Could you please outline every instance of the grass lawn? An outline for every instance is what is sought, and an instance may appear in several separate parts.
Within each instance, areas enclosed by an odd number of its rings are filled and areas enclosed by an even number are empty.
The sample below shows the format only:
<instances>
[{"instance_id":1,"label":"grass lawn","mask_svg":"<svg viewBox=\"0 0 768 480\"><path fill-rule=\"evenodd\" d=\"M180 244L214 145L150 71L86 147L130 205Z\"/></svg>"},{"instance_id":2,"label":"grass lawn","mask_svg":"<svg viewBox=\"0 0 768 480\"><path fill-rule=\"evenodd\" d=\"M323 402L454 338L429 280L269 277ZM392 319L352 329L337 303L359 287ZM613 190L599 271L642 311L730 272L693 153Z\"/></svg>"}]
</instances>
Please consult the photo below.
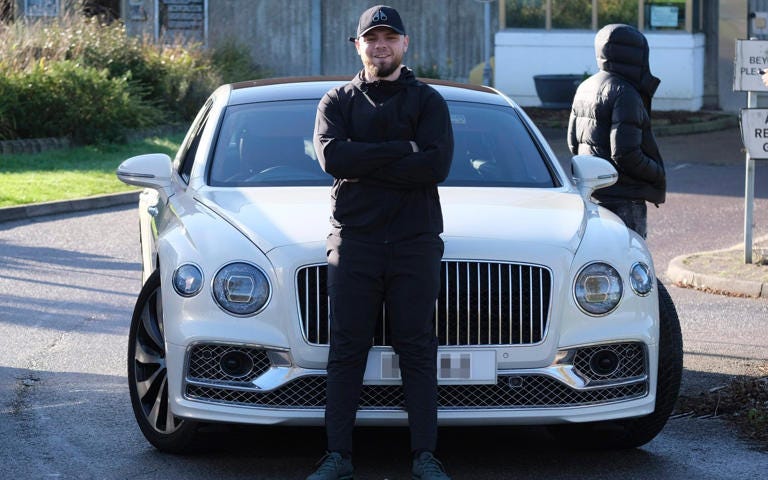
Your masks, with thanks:
<instances>
[{"instance_id":1,"label":"grass lawn","mask_svg":"<svg viewBox=\"0 0 768 480\"><path fill-rule=\"evenodd\" d=\"M0 155L0 207L12 206L58 200L74 199L103 194L134 190L137 188L124 184L117 179L115 172L118 165L124 160L132 156L147 153L165 153L173 157L183 138L183 132L165 137L152 137L126 144L115 144L80 147L69 149L55 150L34 154Z\"/></svg>"}]
</instances>

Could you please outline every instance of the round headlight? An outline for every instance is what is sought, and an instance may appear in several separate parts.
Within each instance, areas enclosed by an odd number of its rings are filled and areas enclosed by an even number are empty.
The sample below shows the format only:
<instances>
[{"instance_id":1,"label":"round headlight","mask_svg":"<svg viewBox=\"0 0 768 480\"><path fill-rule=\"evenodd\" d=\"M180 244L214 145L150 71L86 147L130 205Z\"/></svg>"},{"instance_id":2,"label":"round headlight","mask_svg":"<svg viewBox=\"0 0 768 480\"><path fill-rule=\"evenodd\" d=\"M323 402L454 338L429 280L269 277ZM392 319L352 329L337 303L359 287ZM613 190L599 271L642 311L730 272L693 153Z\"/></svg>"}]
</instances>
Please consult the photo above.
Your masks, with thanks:
<instances>
[{"instance_id":1,"label":"round headlight","mask_svg":"<svg viewBox=\"0 0 768 480\"><path fill-rule=\"evenodd\" d=\"M640 296L646 296L651 292L653 285L653 278L650 272L650 267L642 263L638 262L633 265L630 271L630 284L633 291Z\"/></svg>"},{"instance_id":2,"label":"round headlight","mask_svg":"<svg viewBox=\"0 0 768 480\"><path fill-rule=\"evenodd\" d=\"M269 299L270 293L269 281L263 271L254 265L242 262L238 262L224 266L215 276L213 282L213 294L216 301L223 309L232 314L240 316L252 315L263 309Z\"/></svg>"},{"instance_id":3,"label":"round headlight","mask_svg":"<svg viewBox=\"0 0 768 480\"><path fill-rule=\"evenodd\" d=\"M621 299L623 291L622 281L618 272L610 265L603 263L592 263L583 268L576 278L574 289L575 298L580 308L590 315L604 315L615 309Z\"/></svg>"},{"instance_id":4,"label":"round headlight","mask_svg":"<svg viewBox=\"0 0 768 480\"><path fill-rule=\"evenodd\" d=\"M203 282L203 276L201 270L195 264L185 264L180 266L174 271L172 279L174 290L180 295L184 297L190 297L195 295L200 292Z\"/></svg>"}]
</instances>

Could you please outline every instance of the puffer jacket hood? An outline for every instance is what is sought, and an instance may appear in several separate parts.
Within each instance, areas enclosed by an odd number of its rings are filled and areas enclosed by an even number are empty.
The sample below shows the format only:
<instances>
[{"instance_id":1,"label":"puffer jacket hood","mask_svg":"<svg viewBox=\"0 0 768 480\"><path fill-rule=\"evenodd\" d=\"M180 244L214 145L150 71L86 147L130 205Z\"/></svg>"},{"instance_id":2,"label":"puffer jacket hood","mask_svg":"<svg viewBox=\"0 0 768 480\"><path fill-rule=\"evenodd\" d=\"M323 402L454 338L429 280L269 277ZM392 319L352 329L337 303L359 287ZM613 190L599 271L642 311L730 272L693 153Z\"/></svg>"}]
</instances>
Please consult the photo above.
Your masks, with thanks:
<instances>
[{"instance_id":1,"label":"puffer jacket hood","mask_svg":"<svg viewBox=\"0 0 768 480\"><path fill-rule=\"evenodd\" d=\"M598 31L595 37L594 44L598 67L604 71L620 75L628 81L645 97L648 104L655 93L661 80L651 74L649 63L649 46L646 38L640 31L631 26L623 24L608 24Z\"/></svg>"}]
</instances>

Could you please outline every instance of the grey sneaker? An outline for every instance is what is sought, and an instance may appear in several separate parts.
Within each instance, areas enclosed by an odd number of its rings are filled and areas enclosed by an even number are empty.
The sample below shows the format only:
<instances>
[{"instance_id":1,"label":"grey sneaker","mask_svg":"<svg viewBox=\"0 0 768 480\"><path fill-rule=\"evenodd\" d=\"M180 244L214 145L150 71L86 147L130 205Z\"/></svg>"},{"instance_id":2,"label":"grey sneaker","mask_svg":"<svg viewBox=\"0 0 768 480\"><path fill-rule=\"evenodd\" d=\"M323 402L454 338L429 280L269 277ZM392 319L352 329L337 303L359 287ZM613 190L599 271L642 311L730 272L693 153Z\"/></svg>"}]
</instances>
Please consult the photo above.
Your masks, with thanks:
<instances>
[{"instance_id":1,"label":"grey sneaker","mask_svg":"<svg viewBox=\"0 0 768 480\"><path fill-rule=\"evenodd\" d=\"M412 475L413 480L450 480L450 477L446 474L441 462L435 458L431 452L422 452L413 460Z\"/></svg>"},{"instance_id":2,"label":"grey sneaker","mask_svg":"<svg viewBox=\"0 0 768 480\"><path fill-rule=\"evenodd\" d=\"M339 452L327 452L317 463L318 467L316 471L306 478L306 480L353 480L353 466L350 458L344 458Z\"/></svg>"}]
</instances>

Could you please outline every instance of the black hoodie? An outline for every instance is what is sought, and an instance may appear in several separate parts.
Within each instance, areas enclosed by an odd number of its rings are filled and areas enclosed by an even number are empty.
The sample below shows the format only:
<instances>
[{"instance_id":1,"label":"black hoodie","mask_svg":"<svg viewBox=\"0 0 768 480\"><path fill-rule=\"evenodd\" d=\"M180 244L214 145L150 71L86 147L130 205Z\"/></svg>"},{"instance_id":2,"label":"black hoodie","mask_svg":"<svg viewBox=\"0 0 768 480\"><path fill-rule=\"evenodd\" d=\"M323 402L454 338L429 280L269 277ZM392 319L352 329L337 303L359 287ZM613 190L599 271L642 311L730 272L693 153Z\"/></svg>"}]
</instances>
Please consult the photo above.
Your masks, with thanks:
<instances>
[{"instance_id":1,"label":"black hoodie","mask_svg":"<svg viewBox=\"0 0 768 480\"><path fill-rule=\"evenodd\" d=\"M426 233L440 234L444 228L437 187L448 176L453 152L453 136L447 104L436 90L416 79L412 71L403 67L399 78L394 81L365 82L362 70L351 82L327 92L319 103L315 125L314 144L321 167L335 179L332 191L332 232L341 236L365 241L385 243L408 239ZM418 145L418 152L413 151L411 140Z\"/></svg>"},{"instance_id":2,"label":"black hoodie","mask_svg":"<svg viewBox=\"0 0 768 480\"><path fill-rule=\"evenodd\" d=\"M572 154L590 154L610 160L620 174L616 184L596 191L594 195L598 200L609 201L615 198L645 200L659 205L665 201L666 183L664 165L651 128L651 100L660 82L649 70L649 47L645 36L633 27L621 24L612 24L602 28L595 36L595 50L600 71L583 82L578 88L574 99L568 127L568 145Z\"/></svg>"}]
</instances>

